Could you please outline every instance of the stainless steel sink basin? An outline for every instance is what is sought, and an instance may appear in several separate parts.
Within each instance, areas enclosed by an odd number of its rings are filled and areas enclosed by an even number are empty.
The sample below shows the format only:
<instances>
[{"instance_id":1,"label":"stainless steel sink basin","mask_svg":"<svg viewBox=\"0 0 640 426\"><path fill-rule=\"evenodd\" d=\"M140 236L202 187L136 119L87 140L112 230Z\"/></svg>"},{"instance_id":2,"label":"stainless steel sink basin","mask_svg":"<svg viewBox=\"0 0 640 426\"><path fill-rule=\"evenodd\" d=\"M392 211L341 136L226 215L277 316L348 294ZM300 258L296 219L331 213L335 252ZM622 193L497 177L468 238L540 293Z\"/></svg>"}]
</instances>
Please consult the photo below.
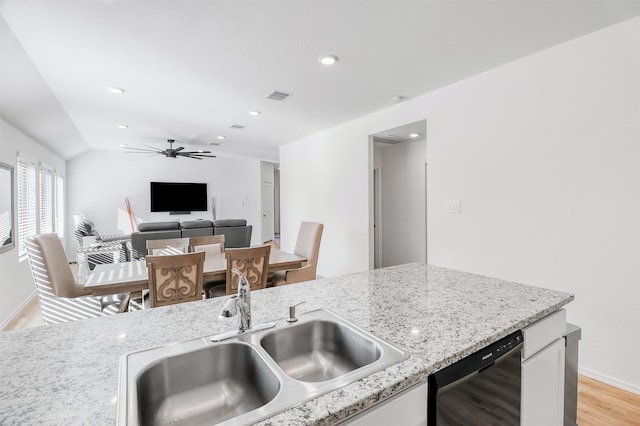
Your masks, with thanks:
<instances>
[{"instance_id":1,"label":"stainless steel sink basin","mask_svg":"<svg viewBox=\"0 0 640 426\"><path fill-rule=\"evenodd\" d=\"M316 310L300 314L298 323L292 324L280 321L276 329L248 332L222 342L213 342L207 337L125 354L120 363L120 391L118 399L118 425L156 425L173 424L200 425L222 424L227 425L245 425L254 423L374 373L409 357L408 352L386 342L359 328L328 310Z\"/></svg>"},{"instance_id":2,"label":"stainless steel sink basin","mask_svg":"<svg viewBox=\"0 0 640 426\"><path fill-rule=\"evenodd\" d=\"M137 396L139 425L166 425L178 422L185 425L195 425L221 422L253 410L266 404L276 396L280 387L279 380L251 345L239 342L229 343L206 347L179 355L174 355L161 359L142 371L137 378Z\"/></svg>"},{"instance_id":3,"label":"stainless steel sink basin","mask_svg":"<svg viewBox=\"0 0 640 426\"><path fill-rule=\"evenodd\" d=\"M381 350L380 346L367 337L342 323L324 320L313 320L300 325L276 330L265 335L261 341L261 345L271 357L286 374L295 379L307 382L318 382L334 379L354 370L372 363L379 359L381 355Z\"/></svg>"}]
</instances>

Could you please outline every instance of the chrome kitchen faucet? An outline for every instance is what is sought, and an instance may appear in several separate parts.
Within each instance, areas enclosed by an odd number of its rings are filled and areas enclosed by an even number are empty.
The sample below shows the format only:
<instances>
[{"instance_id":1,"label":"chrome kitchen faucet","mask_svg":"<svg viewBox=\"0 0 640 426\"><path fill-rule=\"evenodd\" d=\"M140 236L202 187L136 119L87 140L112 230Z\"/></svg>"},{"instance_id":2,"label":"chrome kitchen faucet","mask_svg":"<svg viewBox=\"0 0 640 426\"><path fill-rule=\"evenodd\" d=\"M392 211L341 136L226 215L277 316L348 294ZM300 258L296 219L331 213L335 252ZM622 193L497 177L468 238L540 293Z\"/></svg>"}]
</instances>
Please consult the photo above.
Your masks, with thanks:
<instances>
[{"instance_id":1,"label":"chrome kitchen faucet","mask_svg":"<svg viewBox=\"0 0 640 426\"><path fill-rule=\"evenodd\" d=\"M262 330L275 327L275 322L260 324L254 328L252 327L250 285L245 276L238 269L232 269L232 272L236 274L239 279L238 290L238 294L231 297L225 302L220 317L232 317L238 314L238 330L222 333L211 337L211 341L219 341L227 339L249 331L253 331Z\"/></svg>"}]
</instances>

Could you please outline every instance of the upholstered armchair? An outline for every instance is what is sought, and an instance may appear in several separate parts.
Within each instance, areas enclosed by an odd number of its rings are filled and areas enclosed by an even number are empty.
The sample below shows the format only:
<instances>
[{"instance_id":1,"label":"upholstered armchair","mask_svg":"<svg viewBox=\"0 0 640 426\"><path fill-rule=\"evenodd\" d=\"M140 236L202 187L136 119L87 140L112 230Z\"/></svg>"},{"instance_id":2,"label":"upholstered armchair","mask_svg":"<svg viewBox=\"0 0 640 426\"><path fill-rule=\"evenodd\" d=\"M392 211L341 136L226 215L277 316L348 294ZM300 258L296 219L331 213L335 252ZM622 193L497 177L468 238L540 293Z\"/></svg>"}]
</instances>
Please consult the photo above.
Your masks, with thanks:
<instances>
[{"instance_id":1,"label":"upholstered armchair","mask_svg":"<svg viewBox=\"0 0 640 426\"><path fill-rule=\"evenodd\" d=\"M92 270L96 264L112 263L115 261L114 256L119 256L119 261L130 261L129 245L131 240L131 235L100 235L96 229L95 224L91 221L84 218L84 215L79 215L77 224L74 233L78 242L77 259L79 264L84 263Z\"/></svg>"}]
</instances>

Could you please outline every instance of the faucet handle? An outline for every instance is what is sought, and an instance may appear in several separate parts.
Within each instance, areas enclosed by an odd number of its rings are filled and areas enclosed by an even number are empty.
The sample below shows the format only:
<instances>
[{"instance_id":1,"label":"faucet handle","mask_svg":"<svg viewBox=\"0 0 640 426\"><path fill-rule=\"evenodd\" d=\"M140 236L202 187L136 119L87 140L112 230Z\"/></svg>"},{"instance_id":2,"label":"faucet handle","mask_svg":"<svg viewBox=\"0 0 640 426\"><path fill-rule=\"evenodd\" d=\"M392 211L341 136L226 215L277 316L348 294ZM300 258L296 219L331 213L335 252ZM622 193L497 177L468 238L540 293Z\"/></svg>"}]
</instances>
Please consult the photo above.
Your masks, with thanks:
<instances>
[{"instance_id":1,"label":"faucet handle","mask_svg":"<svg viewBox=\"0 0 640 426\"><path fill-rule=\"evenodd\" d=\"M296 307L307 302L304 301L302 302L301 302L291 306L289 306L289 316L286 320L287 322L292 323L297 322L298 320L296 317Z\"/></svg>"}]
</instances>

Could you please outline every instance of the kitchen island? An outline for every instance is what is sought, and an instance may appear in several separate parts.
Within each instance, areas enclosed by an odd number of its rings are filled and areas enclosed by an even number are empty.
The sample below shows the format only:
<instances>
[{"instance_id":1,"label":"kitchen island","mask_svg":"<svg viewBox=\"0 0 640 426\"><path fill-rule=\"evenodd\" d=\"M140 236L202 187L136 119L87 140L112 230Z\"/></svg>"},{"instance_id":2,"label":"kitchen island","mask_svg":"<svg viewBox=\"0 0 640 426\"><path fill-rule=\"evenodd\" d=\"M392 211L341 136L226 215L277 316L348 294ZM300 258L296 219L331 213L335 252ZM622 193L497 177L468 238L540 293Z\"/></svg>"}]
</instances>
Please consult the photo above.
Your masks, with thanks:
<instances>
[{"instance_id":1,"label":"kitchen island","mask_svg":"<svg viewBox=\"0 0 640 426\"><path fill-rule=\"evenodd\" d=\"M327 308L374 335L408 349L411 358L262 421L260 425L325 425L334 424L387 398L426 381L428 375L443 368L516 330L521 329L558 310L574 298L569 294L422 264L415 263L252 292L252 314L254 324L277 320L277 327L284 327L289 306L305 301L299 311ZM116 425L119 360L124 353L219 333L236 328L236 318L218 319L227 296L213 299L21 331L0 333L0 425Z\"/></svg>"}]
</instances>

